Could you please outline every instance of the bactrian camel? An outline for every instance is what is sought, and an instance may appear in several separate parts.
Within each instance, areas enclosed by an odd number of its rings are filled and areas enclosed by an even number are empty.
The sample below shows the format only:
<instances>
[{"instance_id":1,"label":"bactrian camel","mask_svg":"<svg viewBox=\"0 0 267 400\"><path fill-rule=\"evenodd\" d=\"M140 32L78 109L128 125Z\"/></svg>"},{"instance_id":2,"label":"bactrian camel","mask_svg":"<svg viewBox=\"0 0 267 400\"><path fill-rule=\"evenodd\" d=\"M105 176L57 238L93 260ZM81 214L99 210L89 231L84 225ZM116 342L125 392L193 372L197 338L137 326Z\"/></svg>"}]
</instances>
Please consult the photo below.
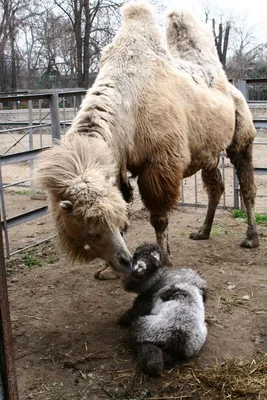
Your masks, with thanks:
<instances>
[{"instance_id":1,"label":"bactrian camel","mask_svg":"<svg viewBox=\"0 0 267 400\"><path fill-rule=\"evenodd\" d=\"M250 111L242 95L229 84L214 52L212 39L203 45L196 34L196 44L190 39L191 31L185 26L182 41L180 35L183 18L179 18L179 12L168 15L167 32L169 51L164 44L151 7L147 2L139 1L127 4L122 8L124 20L120 29L110 45L103 50L99 72L94 85L90 88L72 125L61 142L43 153L37 173L38 180L48 193L52 214L55 221L61 245L72 260L90 261L97 257L107 261L118 272L128 272L131 267L131 255L126 246L121 233L128 224L128 202L132 196L127 171L136 177L142 201L150 213L150 221L155 230L157 241L165 255L165 263L170 262L167 232L169 214L176 206L179 199L181 180L202 169L202 175L209 197L207 217L200 231L191 235L191 239L208 239L216 209L223 191L223 186L218 166L220 152L225 149L236 168L242 194L248 213L248 230L242 246L250 248L259 246L255 222L254 208L255 190L252 162L252 144L255 132ZM197 53L202 54L208 52L207 57L197 57Z\"/></svg>"}]
</instances>

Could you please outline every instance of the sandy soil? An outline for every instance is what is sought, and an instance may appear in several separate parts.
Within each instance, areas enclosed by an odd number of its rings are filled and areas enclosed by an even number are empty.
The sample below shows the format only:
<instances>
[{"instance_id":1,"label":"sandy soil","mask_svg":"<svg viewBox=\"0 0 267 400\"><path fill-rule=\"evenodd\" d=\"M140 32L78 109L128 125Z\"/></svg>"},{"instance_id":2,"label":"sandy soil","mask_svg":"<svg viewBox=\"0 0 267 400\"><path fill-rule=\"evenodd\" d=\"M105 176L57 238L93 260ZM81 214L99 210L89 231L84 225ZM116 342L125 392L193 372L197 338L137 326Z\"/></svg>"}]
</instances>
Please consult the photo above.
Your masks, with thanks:
<instances>
[{"instance_id":1,"label":"sandy soil","mask_svg":"<svg viewBox=\"0 0 267 400\"><path fill-rule=\"evenodd\" d=\"M42 206L47 202L40 200L29 200L33 190L34 193L38 192L38 188L30 186L30 182L25 182L24 186L7 188L5 191L6 209L7 217L13 217L25 211L29 211ZM11 251L15 251L20 247L33 243L37 240L43 239L47 234L50 235L51 226L48 230L42 227L42 218L37 222L33 221L25 225L10 229L10 239L15 245L11 245ZM201 177L201 173L199 172L195 181L195 177L188 178L183 181L184 202L192 204L196 202L203 206L207 204L207 196L203 188ZM2 168L3 181L6 184L20 181L24 179L28 179L33 175L28 162L24 162L6 166ZM28 138L26 135L15 147L11 148L15 141L21 138L23 134L13 134L14 138L8 135L0 135L0 153L3 154L8 150L8 154L25 150L28 145ZM225 157L225 167L224 171L225 177L225 192L221 199L220 206L233 207L233 170L229 160ZM267 175L255 175L255 179L258 189L258 196L256 200L256 211L260 213L265 213L267 200L260 195L267 195ZM255 167L266 167L266 163L267 145L254 144L254 161ZM42 145L47 146L51 145L51 136L45 133L42 137ZM258 135L255 141L258 143L267 142L267 132ZM34 143L34 148L40 147L40 134L33 135ZM195 194L195 184L197 187L197 197Z\"/></svg>"},{"instance_id":2,"label":"sandy soil","mask_svg":"<svg viewBox=\"0 0 267 400\"><path fill-rule=\"evenodd\" d=\"M127 330L118 327L116 322L121 313L129 307L133 299L132 295L124 292L118 281L98 281L92 276L101 263L96 261L90 265L68 265L63 255L56 253L54 243L49 242L13 258L7 264L9 279L9 291L19 388L21 400L114 399L145 399L157 394L158 398L174 399L181 389L178 376L183 369L180 365L165 373L158 379L149 379L140 374L135 363L135 357L129 346ZM209 293L206 310L209 333L207 341L198 359L191 362L190 366L203 368L230 358L253 360L257 354L267 353L267 318L266 313L267 291L267 225L258 227L261 237L261 248L250 250L240 248L239 244L245 233L246 224L233 219L228 211L218 211L211 239L207 241L191 241L187 235L199 227L204 217L204 209L181 208L173 213L170 225L170 243L175 266L192 267L202 272L208 281ZM154 234L144 210L136 210L131 217L132 224L126 238L129 249L134 250L137 245L146 241L154 241ZM45 230L51 226L50 217L45 217L40 229ZM253 399L250 395L241 398ZM204 399L213 399L203 395Z\"/></svg>"},{"instance_id":3,"label":"sandy soil","mask_svg":"<svg viewBox=\"0 0 267 400\"><path fill-rule=\"evenodd\" d=\"M63 255L57 253L53 240L13 257L7 264L9 280L9 291L20 399L48 400L125 399L139 400L148 398L175 399L180 392L179 377L183 367L179 366L165 372L159 379L148 379L139 372L129 345L127 330L118 327L116 322L121 313L132 303L133 296L124 292L117 281L96 281L93 275L100 265L98 261L88 265L68 265ZM257 355L267 353L267 316L266 312L267 294L267 224L259 226L261 248L250 250L240 248L239 244L245 235L246 224L232 218L230 211L218 210L211 239L202 243L189 240L189 233L199 228L204 220L205 210L200 208L180 207L171 215L170 228L170 243L175 266L185 266L195 268L202 272L208 281L209 295L206 309L209 333L207 342L199 358L189 365L202 368L233 357L251 360ZM52 219L48 215L11 229L9 233L11 252L54 234ZM126 237L127 244L132 251L140 243L155 240L154 233L137 194L132 210L131 226ZM6 214L10 217L46 204L45 200L32 200L30 187L6 189ZM3 177L5 183L29 177L30 169L26 162L3 168ZM226 205L232 205L232 169L226 160ZM266 146L255 146L254 158L256 166L266 166ZM185 202L195 201L193 177L184 182ZM257 176L258 192L267 194L267 176ZM12 144L13 138L0 135L1 154ZM206 196L198 178L198 202L206 204ZM266 199L257 199L257 212L266 212ZM35 136L35 147L39 146L39 137ZM44 141L50 142L48 135L44 135ZM208 394L200 398L210 399ZM259 136L259 141L267 140ZM250 395L241 398L251 399Z\"/></svg>"}]
</instances>

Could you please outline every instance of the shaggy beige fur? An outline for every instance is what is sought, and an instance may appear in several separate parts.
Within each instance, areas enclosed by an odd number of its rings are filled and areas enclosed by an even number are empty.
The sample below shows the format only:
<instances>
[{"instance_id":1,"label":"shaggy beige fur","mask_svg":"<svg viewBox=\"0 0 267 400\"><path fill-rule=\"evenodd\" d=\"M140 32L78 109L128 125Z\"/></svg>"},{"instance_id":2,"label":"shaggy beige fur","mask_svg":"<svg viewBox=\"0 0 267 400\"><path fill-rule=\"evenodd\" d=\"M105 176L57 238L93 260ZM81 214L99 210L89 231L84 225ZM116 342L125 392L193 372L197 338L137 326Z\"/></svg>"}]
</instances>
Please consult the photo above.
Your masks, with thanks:
<instances>
[{"instance_id":1,"label":"shaggy beige fur","mask_svg":"<svg viewBox=\"0 0 267 400\"><path fill-rule=\"evenodd\" d=\"M183 10L178 10L168 13L166 20L166 35L168 48L172 57L172 61L178 69L186 70L195 80L199 85L204 83L212 87L217 87L231 92L235 104L235 108L239 122L242 126L238 132L239 150L250 141L254 139L256 132L253 122L252 115L245 99L241 92L229 83L219 59L211 29L206 25L199 22L187 11Z\"/></svg>"},{"instance_id":2,"label":"shaggy beige fur","mask_svg":"<svg viewBox=\"0 0 267 400\"><path fill-rule=\"evenodd\" d=\"M115 226L122 231L128 224L127 207L116 184L115 178L117 169L110 150L106 142L97 138L90 141L85 137L78 135L71 142L68 137L62 143L57 143L53 149L44 152L41 157L37 177L38 182L48 191L51 211L55 221L58 234L59 243L62 248L67 251L70 260L90 261L99 255L99 250L102 254L102 258L106 259L113 264L115 268L120 269L113 256L117 251L117 247L128 256L130 262L130 255L122 242L120 234L113 232ZM105 241L109 241L109 251L104 251Z\"/></svg>"},{"instance_id":3,"label":"shaggy beige fur","mask_svg":"<svg viewBox=\"0 0 267 400\"><path fill-rule=\"evenodd\" d=\"M217 51L214 42L214 38L212 32L206 25L202 24L193 18L193 17L187 10L177 10L168 14L166 21L166 31L168 47L172 56L175 57L173 61L178 69L183 69L191 75L197 83L202 83L203 81L210 86L218 84L218 79L224 84L226 84L227 79L218 57Z\"/></svg>"},{"instance_id":4,"label":"shaggy beige fur","mask_svg":"<svg viewBox=\"0 0 267 400\"><path fill-rule=\"evenodd\" d=\"M247 237L241 244L246 247L256 247L259 245L257 232L255 222L255 214L254 209L256 190L254 179L252 160L252 145L256 132L253 122L252 115L245 99L241 92L228 82L218 57L212 32L207 26L198 22L187 12L183 10L177 10L172 12L167 16L166 25L167 42L172 57L172 61L179 70L186 70L199 85L207 84L211 89L219 88L223 91L230 92L234 102L235 110L235 131L231 145L226 150L228 155L236 168L242 195L247 208L248 216L248 226ZM203 168L202 173L203 180L209 195L209 205L206 220L203 226L197 234L192 234L190 238L197 239L206 239L209 235L215 210L224 189L221 178L220 173L218 169L210 170Z\"/></svg>"},{"instance_id":5,"label":"shaggy beige fur","mask_svg":"<svg viewBox=\"0 0 267 400\"><path fill-rule=\"evenodd\" d=\"M41 183L49 192L54 217L66 251L74 258L90 259L96 256L103 258L119 270L127 269L131 259L123 241L119 239L118 232L127 221L127 207L118 190L119 176L126 177L126 168L138 178L139 189L144 203L151 213L151 222L155 229L158 242L165 251L167 247L165 231L168 223L167 215L176 205L179 198L181 179L202 168L211 170L217 167L219 152L229 146L234 136L235 128L235 108L231 88L220 83L211 90L206 84L197 84L188 73L173 66L165 49L151 9L147 2L137 1L123 7L124 21L113 41L103 52L98 77L83 102L80 110L62 143L41 157L38 175ZM101 235L101 240L97 246L91 235ZM98 220L101 228L99 233Z\"/></svg>"}]
</instances>

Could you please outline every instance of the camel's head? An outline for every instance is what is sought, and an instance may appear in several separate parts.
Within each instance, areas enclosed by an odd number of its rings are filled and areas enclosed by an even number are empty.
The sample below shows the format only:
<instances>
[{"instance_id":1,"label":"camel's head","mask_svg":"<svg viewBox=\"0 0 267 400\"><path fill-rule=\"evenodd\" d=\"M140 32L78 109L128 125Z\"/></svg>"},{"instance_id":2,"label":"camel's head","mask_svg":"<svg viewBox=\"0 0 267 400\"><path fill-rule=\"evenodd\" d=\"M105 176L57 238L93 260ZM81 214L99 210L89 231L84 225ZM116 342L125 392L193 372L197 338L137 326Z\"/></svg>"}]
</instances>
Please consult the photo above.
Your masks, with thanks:
<instances>
[{"instance_id":1,"label":"camel's head","mask_svg":"<svg viewBox=\"0 0 267 400\"><path fill-rule=\"evenodd\" d=\"M93 145L85 139L78 138L70 143L65 142L45 152L41 157L37 174L37 178L41 184L48 192L52 214L55 220L60 244L66 252L70 259L88 262L98 257L110 263L117 272L131 272L131 256L120 233L125 229L128 223L127 214L127 206L117 186L114 178L116 172L109 149L105 143L95 139Z\"/></svg>"}]
</instances>

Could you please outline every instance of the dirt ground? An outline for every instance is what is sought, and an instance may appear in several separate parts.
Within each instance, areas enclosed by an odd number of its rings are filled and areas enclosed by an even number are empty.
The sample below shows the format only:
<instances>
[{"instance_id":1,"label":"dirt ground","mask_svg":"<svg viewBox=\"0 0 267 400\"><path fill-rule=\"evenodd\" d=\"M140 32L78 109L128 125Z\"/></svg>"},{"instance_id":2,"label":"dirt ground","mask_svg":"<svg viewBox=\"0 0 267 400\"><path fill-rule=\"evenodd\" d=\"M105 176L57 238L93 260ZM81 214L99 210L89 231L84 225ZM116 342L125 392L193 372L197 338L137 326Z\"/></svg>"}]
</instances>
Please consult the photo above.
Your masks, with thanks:
<instances>
[{"instance_id":1,"label":"dirt ground","mask_svg":"<svg viewBox=\"0 0 267 400\"><path fill-rule=\"evenodd\" d=\"M101 263L96 261L90 265L69 265L63 256L56 253L54 243L49 242L13 258L7 264L9 279L9 294L12 319L20 399L48 400L87 399L141 399L150 398L175 399L179 390L179 376L182 366L177 366L156 379L146 378L139 372L129 345L127 330L118 327L116 322L121 313L129 307L134 296L124 292L118 281L98 281L92 276ZM267 353L267 317L266 313L267 293L267 225L260 225L261 246L257 249L247 250L238 246L245 233L246 227L245 223L235 220L228 211L218 211L211 239L207 241L191 241L188 237L189 233L197 229L203 220L205 209L179 208L172 214L170 226L170 243L175 267L192 267L202 272L208 281L209 293L206 311L209 332L207 341L199 357L191 362L190 366L204 368L232 357L251 361L259 353ZM125 237L131 251L140 243L154 241L154 234L145 211L138 209L132 213L130 230ZM52 226L50 216L45 216L41 228ZM200 398L210 399L208 395Z\"/></svg>"},{"instance_id":2,"label":"dirt ground","mask_svg":"<svg viewBox=\"0 0 267 400\"><path fill-rule=\"evenodd\" d=\"M129 344L127 330L118 327L116 322L121 313L130 306L133 296L123 291L118 281L97 281L93 276L101 263L97 261L89 265L69 265L62 254L57 254L53 240L12 257L7 263L10 305L11 309L20 400L32 399L37 400L96 400L107 399L122 400L200 398L213 400L208 391L199 397L179 397L182 390L179 377L186 366L179 365L156 379L147 378L139 371ZM209 334L204 348L199 357L189 364L190 368L203 368L233 358L251 361L267 353L267 224L259 225L260 248L249 250L240 248L239 243L245 236L246 224L232 218L230 211L218 210L210 241L198 242L189 240L189 233L198 229L204 220L205 209L180 207L172 214L170 222L170 243L175 267L192 267L202 272L208 281L209 293L206 311ZM54 235L53 224L49 215L10 229L9 234L11 251L16 251L37 241ZM155 236L137 195L132 207L131 226L125 238L130 251L143 242L154 242ZM46 200L32 200L30 187L14 187L4 191L8 217L46 205ZM21 163L3 168L3 180L7 183L29 177L30 171L28 163ZM226 159L226 204L231 206L233 201L232 168ZM266 167L266 146L256 145L254 151L255 166ZM184 181L185 202L194 202L194 177ZM0 136L0 146L2 155L15 141L5 134ZM267 194L266 176L256 176L259 194ZM198 178L198 202L206 205L206 195ZM257 198L257 212L266 212L266 198ZM49 145L50 137L44 134L42 143ZM258 136L257 141L266 141L266 134ZM35 147L39 147L39 136L34 136ZM251 400L251 395L241 397Z\"/></svg>"}]
</instances>

